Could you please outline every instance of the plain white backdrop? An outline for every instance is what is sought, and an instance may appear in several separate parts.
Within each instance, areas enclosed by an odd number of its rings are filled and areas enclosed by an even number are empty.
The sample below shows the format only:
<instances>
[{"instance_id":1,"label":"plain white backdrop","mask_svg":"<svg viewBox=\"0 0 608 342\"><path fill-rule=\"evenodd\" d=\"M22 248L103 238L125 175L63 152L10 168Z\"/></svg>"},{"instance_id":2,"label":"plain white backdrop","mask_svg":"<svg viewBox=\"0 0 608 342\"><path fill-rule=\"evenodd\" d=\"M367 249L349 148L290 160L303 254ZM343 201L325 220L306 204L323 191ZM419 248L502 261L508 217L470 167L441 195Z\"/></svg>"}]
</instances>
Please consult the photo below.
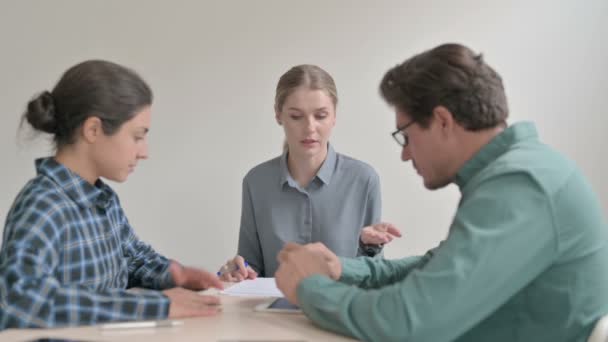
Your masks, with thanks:
<instances>
[{"instance_id":1,"label":"plain white backdrop","mask_svg":"<svg viewBox=\"0 0 608 342\"><path fill-rule=\"evenodd\" d=\"M250 168L279 154L284 134L273 118L274 89L279 76L291 66L304 63L317 64L333 74L339 90L338 121L331 140L338 151L372 164L381 177L384 220L398 224L405 236L386 248L387 258L422 253L445 237L459 198L456 186L433 192L427 191L409 163L400 162L400 150L388 133L394 129L394 113L378 96L378 84L385 71L412 55L446 42L460 42L484 54L486 61L502 75L510 104L510 123L527 119L536 122L542 139L576 161L596 191L606 214L608 207L608 168L603 147L606 146L608 79L608 0L510 1L465 0L408 1L311 0L307 1L144 1L43 1L5 0L0 2L0 216L3 221L18 191L34 174L33 159L53 153L45 136L30 140L25 129L19 136L17 129L26 103L35 93L52 88L64 70L86 59L107 59L136 69L154 89L153 121L150 136L150 159L141 163L126 183L113 185L136 232L163 254L189 264L215 270L236 251L239 225L242 178Z\"/></svg>"}]
</instances>

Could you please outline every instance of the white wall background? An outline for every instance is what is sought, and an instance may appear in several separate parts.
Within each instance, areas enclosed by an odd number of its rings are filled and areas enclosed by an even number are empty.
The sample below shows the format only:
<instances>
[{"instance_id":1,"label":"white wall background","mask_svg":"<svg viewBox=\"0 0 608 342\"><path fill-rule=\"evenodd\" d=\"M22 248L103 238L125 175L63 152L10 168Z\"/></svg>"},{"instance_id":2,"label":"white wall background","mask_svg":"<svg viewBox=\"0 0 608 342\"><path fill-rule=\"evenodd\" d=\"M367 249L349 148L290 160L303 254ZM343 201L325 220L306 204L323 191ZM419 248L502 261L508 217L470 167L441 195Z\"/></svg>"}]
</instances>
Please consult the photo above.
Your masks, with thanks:
<instances>
[{"instance_id":1,"label":"white wall background","mask_svg":"<svg viewBox=\"0 0 608 342\"><path fill-rule=\"evenodd\" d=\"M534 120L544 140L577 161L599 195L605 212L608 208L608 163L605 159L608 81L608 4L607 0L507 1L471 0L463 1L333 1L327 0L289 1L121 1L36 1L0 0L0 216L3 220L13 200L24 183L34 175L33 158L51 153L45 138L30 141L17 135L17 127L26 102L37 92L52 88L62 72L77 62L92 58L108 59L136 69L149 82L155 92L149 159L142 164L125 184L114 184L135 230L162 253L187 263L214 270L236 251L240 211L241 179L252 166L280 154L282 132L273 119L273 91L279 76L292 65L304 63L318 64L334 75L339 92L338 122L332 141L338 151L371 163L380 175L383 189L384 219L396 223L405 233L405 237L386 248L388 258L424 252L444 237L459 197L456 187L428 193L410 165L400 162L400 150L387 133L394 129L393 112L381 100L376 89L384 71L412 55L445 42L461 42L484 54L488 62L503 76L510 102L511 121Z\"/></svg>"}]
</instances>

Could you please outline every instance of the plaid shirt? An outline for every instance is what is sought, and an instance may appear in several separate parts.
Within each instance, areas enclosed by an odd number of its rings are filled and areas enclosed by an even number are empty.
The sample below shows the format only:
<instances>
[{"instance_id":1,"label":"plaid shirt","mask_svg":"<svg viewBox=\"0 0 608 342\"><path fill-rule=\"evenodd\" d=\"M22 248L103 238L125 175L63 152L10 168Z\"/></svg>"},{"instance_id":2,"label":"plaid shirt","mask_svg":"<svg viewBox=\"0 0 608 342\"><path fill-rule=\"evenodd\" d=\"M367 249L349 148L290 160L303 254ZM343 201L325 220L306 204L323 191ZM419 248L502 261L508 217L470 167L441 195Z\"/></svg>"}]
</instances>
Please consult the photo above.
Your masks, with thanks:
<instances>
[{"instance_id":1,"label":"plaid shirt","mask_svg":"<svg viewBox=\"0 0 608 342\"><path fill-rule=\"evenodd\" d=\"M136 237L121 207L117 196L109 186L98 180L94 186L51 158L36 160L37 176L27 184L17 197L7 217L0 254L0 330L12 327L49 327L65 325L82 325L110 321L153 319L162 319L168 316L169 299L159 291L145 290L126 290L132 286L159 290L174 286L168 268L170 262Z\"/></svg>"}]
</instances>

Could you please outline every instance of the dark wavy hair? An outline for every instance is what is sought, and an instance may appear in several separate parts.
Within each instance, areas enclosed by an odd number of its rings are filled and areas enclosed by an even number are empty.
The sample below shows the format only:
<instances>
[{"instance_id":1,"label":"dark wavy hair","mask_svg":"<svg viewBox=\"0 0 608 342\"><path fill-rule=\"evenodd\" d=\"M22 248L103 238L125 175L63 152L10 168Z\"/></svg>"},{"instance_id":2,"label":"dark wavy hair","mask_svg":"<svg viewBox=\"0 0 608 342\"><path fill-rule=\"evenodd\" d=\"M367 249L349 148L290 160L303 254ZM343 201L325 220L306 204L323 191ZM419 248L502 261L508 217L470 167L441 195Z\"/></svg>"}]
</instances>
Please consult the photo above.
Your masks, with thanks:
<instances>
[{"instance_id":1,"label":"dark wavy hair","mask_svg":"<svg viewBox=\"0 0 608 342\"><path fill-rule=\"evenodd\" d=\"M489 65L485 63L481 54L476 54L468 47L458 44L444 44L414 56L389 70L384 76L380 85L380 93L387 103L408 114L412 119L423 127L428 127L433 109L438 106L444 106L452 113L456 121L466 129L472 131L487 129L505 123L508 116L508 105L501 77Z\"/></svg>"}]
</instances>

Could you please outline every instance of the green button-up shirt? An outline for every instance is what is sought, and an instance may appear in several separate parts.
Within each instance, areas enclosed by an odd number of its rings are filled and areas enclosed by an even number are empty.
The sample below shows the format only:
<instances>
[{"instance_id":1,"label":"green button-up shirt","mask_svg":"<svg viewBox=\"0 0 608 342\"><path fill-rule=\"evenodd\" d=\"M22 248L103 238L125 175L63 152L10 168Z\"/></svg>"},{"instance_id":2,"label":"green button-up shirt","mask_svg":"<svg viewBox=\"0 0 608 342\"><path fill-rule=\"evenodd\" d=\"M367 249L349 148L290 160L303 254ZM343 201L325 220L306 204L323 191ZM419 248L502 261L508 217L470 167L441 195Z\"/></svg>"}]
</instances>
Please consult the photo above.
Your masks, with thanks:
<instances>
[{"instance_id":1,"label":"green button-up shirt","mask_svg":"<svg viewBox=\"0 0 608 342\"><path fill-rule=\"evenodd\" d=\"M573 163L540 142L534 124L521 123L509 127L485 146L459 170L455 182L461 190L461 199L446 240L423 256L394 260L377 260L366 258L342 259L343 273L339 283L318 275L305 279L298 288L298 298L305 313L317 324L327 329L368 341L509 341L585 341L599 317L608 312L608 228L598 200L590 186Z\"/></svg>"}]
</instances>

